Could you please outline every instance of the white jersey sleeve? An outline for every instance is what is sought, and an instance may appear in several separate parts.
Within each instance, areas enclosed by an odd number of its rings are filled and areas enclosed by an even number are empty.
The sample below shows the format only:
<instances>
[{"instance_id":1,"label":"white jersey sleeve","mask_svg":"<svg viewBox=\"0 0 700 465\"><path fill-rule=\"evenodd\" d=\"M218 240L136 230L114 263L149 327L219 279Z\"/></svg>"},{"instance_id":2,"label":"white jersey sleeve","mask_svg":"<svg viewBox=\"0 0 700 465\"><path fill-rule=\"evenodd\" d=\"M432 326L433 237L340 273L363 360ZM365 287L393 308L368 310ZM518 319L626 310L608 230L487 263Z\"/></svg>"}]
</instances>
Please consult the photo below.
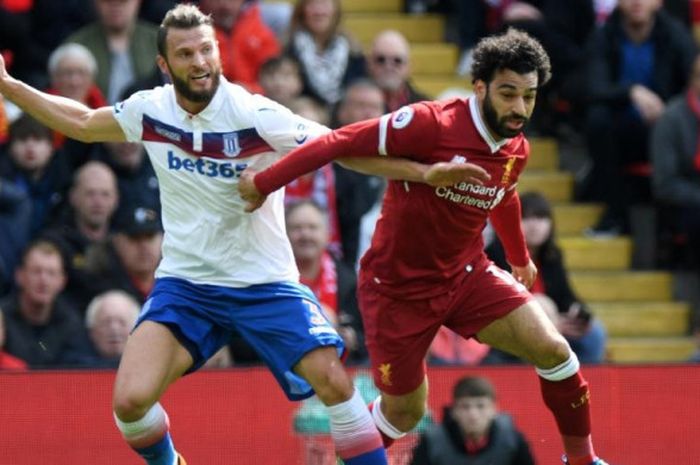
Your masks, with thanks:
<instances>
[{"instance_id":1,"label":"white jersey sleeve","mask_svg":"<svg viewBox=\"0 0 700 465\"><path fill-rule=\"evenodd\" d=\"M116 103L113 108L113 113L115 118L120 125L129 142L141 142L143 130L142 121L144 111L148 106L151 95L155 90L146 90L137 92L132 95L126 100Z\"/></svg>"},{"instance_id":2,"label":"white jersey sleeve","mask_svg":"<svg viewBox=\"0 0 700 465\"><path fill-rule=\"evenodd\" d=\"M255 110L253 122L258 133L276 152L282 155L298 147L307 141L329 132L329 128L295 114L285 107L263 96L255 95L253 99Z\"/></svg>"}]
</instances>

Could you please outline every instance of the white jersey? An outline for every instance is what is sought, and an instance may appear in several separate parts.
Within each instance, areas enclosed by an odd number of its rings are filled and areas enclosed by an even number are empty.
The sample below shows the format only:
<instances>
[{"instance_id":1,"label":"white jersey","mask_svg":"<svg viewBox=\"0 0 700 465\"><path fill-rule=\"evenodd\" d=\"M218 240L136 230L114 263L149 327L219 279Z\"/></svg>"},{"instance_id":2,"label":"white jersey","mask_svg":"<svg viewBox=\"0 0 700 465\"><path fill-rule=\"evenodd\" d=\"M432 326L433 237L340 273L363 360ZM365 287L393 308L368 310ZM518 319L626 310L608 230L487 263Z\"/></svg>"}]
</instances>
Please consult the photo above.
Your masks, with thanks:
<instances>
[{"instance_id":1,"label":"white jersey","mask_svg":"<svg viewBox=\"0 0 700 465\"><path fill-rule=\"evenodd\" d=\"M284 224L284 189L272 193L261 208L250 214L244 212L244 203L236 188L241 172L251 164L259 170L274 162L277 158L311 138L328 131L325 127L295 115L284 107L260 95L252 95L239 86L229 83L222 78L220 85L209 105L200 113L191 115L177 105L173 85L138 92L114 107L114 115L130 142L143 141L159 181L164 231L163 256L155 277L178 277L195 283L237 287L289 280L298 281L298 274Z\"/></svg>"}]
</instances>

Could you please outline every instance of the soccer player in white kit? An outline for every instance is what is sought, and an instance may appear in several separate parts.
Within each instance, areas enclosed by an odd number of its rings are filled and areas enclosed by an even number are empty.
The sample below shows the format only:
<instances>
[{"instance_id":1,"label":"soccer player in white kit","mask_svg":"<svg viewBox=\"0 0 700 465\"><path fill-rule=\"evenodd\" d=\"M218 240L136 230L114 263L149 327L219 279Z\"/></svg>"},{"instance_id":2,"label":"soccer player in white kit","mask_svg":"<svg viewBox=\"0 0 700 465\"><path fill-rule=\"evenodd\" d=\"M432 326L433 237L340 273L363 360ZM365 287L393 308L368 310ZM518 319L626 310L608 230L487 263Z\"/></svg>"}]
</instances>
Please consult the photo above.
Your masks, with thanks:
<instances>
[{"instance_id":1,"label":"soccer player in white kit","mask_svg":"<svg viewBox=\"0 0 700 465\"><path fill-rule=\"evenodd\" d=\"M156 284L127 343L115 381L113 407L116 424L127 442L150 465L185 465L184 458L177 453L170 438L168 416L157 401L172 382L199 367L226 342L234 329L238 331L256 348L291 401L317 394L328 408L336 451L346 465L386 464L386 454L370 414L339 360L344 344L325 317L312 293L298 282L298 273L284 228L283 191L273 194L260 210L251 215L243 214L244 204L236 189L239 175L249 164L261 166L328 129L292 114L287 109L263 97L253 95L221 78L221 66L210 18L191 5L178 5L168 12L159 30L157 64L174 84L137 93L118 105L92 110L75 101L43 93L9 76L0 56L0 92L47 126L80 141L143 141L159 179L164 230L163 258L156 273ZM355 168L382 175L448 185L454 183L466 167L445 165L428 167L410 161L369 160L355 162Z\"/></svg>"}]
</instances>

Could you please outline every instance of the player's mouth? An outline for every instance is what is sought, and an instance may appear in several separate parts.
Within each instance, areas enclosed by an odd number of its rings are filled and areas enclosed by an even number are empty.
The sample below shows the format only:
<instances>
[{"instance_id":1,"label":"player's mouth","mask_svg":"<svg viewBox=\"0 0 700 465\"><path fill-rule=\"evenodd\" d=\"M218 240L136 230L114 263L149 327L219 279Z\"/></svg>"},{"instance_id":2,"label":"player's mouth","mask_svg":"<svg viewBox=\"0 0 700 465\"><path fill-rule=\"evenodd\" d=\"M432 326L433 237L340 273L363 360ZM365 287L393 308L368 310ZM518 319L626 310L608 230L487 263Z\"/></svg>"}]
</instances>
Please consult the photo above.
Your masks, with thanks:
<instances>
[{"instance_id":1,"label":"player's mouth","mask_svg":"<svg viewBox=\"0 0 700 465\"><path fill-rule=\"evenodd\" d=\"M514 130L518 130L522 129L525 123L525 120L521 119L517 118L519 119L508 119L506 122L506 126L510 129Z\"/></svg>"},{"instance_id":2,"label":"player's mouth","mask_svg":"<svg viewBox=\"0 0 700 465\"><path fill-rule=\"evenodd\" d=\"M211 76L211 73L201 73L203 74L192 75L190 78L191 81L199 83L206 83Z\"/></svg>"}]
</instances>

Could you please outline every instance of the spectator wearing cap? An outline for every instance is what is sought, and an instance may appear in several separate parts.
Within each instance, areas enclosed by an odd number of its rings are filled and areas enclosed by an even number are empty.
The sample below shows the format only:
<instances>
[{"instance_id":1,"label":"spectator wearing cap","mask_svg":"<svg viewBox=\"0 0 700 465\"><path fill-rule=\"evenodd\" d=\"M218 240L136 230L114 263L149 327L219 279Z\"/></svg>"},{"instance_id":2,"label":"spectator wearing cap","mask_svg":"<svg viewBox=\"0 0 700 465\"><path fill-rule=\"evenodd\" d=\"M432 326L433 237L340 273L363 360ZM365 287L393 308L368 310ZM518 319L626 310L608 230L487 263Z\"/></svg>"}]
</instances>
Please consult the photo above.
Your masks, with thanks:
<instances>
[{"instance_id":1,"label":"spectator wearing cap","mask_svg":"<svg viewBox=\"0 0 700 465\"><path fill-rule=\"evenodd\" d=\"M87 256L88 263L87 267L93 278L94 290L98 293L111 289L120 289L131 295L140 303L144 303L153 286L155 271L161 258L161 248L163 237L163 232L158 210L141 206L127 206L120 209L113 220L113 231L108 240L90 249Z\"/></svg>"},{"instance_id":2,"label":"spectator wearing cap","mask_svg":"<svg viewBox=\"0 0 700 465\"><path fill-rule=\"evenodd\" d=\"M27 362L31 368L57 368L69 365L70 354L83 353L89 349L86 334L77 310L67 305L59 297L66 281L62 257L60 251L52 242L39 240L30 244L24 252L20 264L15 272L16 291L0 301L0 307L4 313L7 333L6 348L8 353Z\"/></svg>"}]
</instances>

